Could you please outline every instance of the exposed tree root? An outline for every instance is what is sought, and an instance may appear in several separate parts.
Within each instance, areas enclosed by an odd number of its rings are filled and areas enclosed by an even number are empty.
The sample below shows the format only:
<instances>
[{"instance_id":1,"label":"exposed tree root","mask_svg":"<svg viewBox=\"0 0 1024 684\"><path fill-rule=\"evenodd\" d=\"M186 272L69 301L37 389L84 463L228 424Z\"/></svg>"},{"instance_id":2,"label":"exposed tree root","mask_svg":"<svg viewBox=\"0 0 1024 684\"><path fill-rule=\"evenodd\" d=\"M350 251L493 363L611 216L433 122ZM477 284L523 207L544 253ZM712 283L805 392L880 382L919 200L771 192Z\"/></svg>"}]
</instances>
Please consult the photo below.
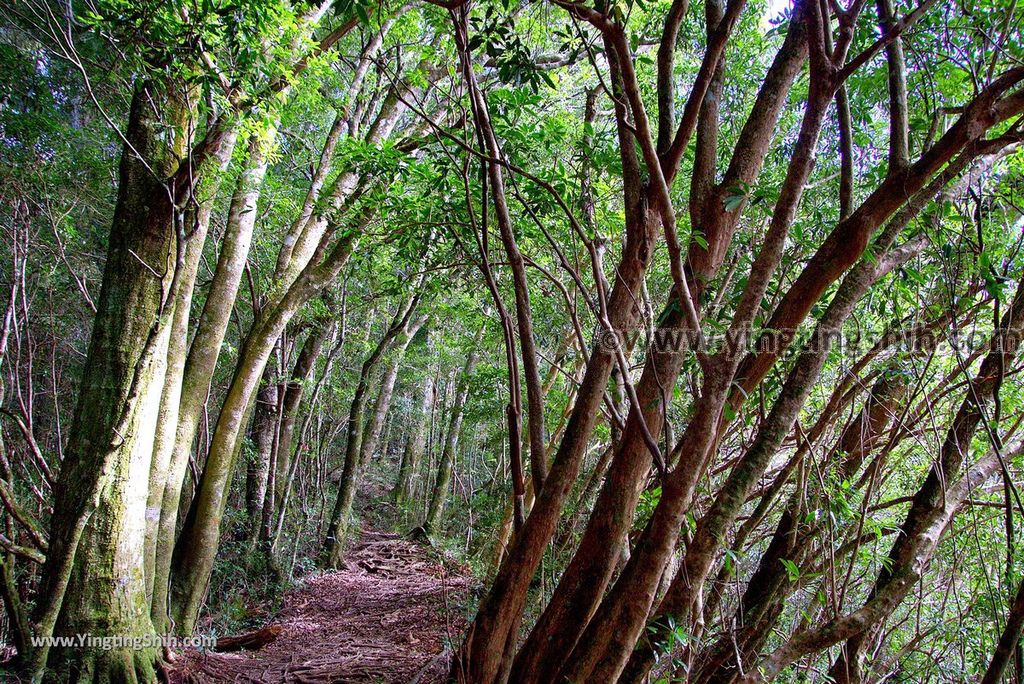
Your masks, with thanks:
<instances>
[{"instance_id":1,"label":"exposed tree root","mask_svg":"<svg viewBox=\"0 0 1024 684\"><path fill-rule=\"evenodd\" d=\"M71 668L57 675L59 681L64 681L70 684L152 684L158 681L163 673L155 649L134 650L130 649L112 649L107 651L99 650L79 655ZM56 674L50 671L44 681L50 681L49 676Z\"/></svg>"}]
</instances>

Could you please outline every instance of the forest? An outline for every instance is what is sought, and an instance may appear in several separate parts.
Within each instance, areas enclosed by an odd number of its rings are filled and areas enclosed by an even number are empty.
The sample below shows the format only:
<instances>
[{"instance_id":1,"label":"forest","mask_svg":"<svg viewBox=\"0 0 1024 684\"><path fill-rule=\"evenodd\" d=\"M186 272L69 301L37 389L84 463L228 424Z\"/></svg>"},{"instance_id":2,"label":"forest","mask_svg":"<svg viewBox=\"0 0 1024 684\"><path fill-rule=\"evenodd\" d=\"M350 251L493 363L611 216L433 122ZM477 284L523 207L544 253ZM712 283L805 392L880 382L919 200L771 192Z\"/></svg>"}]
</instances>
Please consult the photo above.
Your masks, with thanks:
<instances>
[{"instance_id":1,"label":"forest","mask_svg":"<svg viewBox=\"0 0 1024 684\"><path fill-rule=\"evenodd\" d=\"M1014 0L0 0L0 681L116 684L165 682L754 683L1024 682L1024 9Z\"/></svg>"}]
</instances>

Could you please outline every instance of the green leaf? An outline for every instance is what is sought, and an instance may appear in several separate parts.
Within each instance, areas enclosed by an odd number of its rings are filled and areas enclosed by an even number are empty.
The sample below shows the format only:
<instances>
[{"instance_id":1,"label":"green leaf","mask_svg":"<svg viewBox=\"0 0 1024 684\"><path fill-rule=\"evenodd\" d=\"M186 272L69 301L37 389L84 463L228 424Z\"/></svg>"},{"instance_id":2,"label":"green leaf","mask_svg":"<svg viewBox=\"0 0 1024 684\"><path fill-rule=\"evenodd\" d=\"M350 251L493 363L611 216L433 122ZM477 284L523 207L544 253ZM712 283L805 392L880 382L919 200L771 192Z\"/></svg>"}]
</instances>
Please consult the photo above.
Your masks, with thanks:
<instances>
[{"instance_id":1,"label":"green leaf","mask_svg":"<svg viewBox=\"0 0 1024 684\"><path fill-rule=\"evenodd\" d=\"M750 184L741 182L727 189L726 194L723 199L723 203L727 211L733 211L740 207L747 198L751 189Z\"/></svg>"},{"instance_id":2,"label":"green leaf","mask_svg":"<svg viewBox=\"0 0 1024 684\"><path fill-rule=\"evenodd\" d=\"M800 571L798 566L792 561L785 559L781 559L781 562L787 573L788 578L792 583L800 579Z\"/></svg>"},{"instance_id":3,"label":"green leaf","mask_svg":"<svg viewBox=\"0 0 1024 684\"><path fill-rule=\"evenodd\" d=\"M734 211L742 204L746 197L742 195L727 195L723 201L726 211Z\"/></svg>"}]
</instances>

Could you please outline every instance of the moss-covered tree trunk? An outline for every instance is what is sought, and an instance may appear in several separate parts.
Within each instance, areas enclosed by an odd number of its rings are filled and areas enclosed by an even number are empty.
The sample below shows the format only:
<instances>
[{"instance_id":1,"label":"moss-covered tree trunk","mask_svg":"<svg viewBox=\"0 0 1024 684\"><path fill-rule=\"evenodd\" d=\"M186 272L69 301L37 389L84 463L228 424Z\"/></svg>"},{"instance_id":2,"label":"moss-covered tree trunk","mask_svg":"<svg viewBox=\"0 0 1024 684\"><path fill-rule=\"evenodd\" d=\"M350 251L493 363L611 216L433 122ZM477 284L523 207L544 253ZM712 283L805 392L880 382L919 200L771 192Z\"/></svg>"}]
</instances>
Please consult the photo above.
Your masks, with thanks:
<instances>
[{"instance_id":1,"label":"moss-covered tree trunk","mask_svg":"<svg viewBox=\"0 0 1024 684\"><path fill-rule=\"evenodd\" d=\"M373 214L368 211L351 232L338 240L321 262L308 264L279 296L274 297L258 318L246 340L216 424L207 461L194 500L184 523L172 560L171 612L176 632L189 635L193 630L204 600L220 538L220 524L227 501L227 492L244 429L250 417L260 378L277 341L294 315L313 297L320 293L338 274L350 256L358 236Z\"/></svg>"},{"instance_id":2,"label":"moss-covered tree trunk","mask_svg":"<svg viewBox=\"0 0 1024 684\"><path fill-rule=\"evenodd\" d=\"M71 431L56 488L49 548L35 620L39 634L146 637L153 634L145 588L143 556L148 477L163 380L161 357L166 351L169 301L176 266L180 261L174 207L182 192L173 178L187 141L183 132L190 111L179 96L150 84L139 84L134 95L121 164L118 196L95 321ZM34 656L35 679L40 679L48 656L51 667L68 668L70 682L147 682L155 680L156 648L143 648L79 648L48 653L41 647Z\"/></svg>"}]
</instances>

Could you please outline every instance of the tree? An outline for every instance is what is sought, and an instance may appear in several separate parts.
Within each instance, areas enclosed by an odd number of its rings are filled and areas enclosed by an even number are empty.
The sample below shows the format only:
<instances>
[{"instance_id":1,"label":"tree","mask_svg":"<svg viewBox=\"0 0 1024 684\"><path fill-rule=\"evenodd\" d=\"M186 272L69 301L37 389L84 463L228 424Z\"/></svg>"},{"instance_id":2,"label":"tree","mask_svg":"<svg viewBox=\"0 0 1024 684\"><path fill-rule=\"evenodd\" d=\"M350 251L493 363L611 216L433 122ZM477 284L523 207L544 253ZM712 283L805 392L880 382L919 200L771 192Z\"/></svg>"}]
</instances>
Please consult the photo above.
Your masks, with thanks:
<instances>
[{"instance_id":1,"label":"tree","mask_svg":"<svg viewBox=\"0 0 1024 684\"><path fill-rule=\"evenodd\" d=\"M427 536L436 531L441 521L446 500L451 483L465 406L468 396L471 381L471 377L479 357L479 350L485 328L481 327L473 341L460 375L452 404L449 410L449 423L445 437L439 462L437 475L422 529Z\"/></svg>"},{"instance_id":2,"label":"tree","mask_svg":"<svg viewBox=\"0 0 1024 684\"><path fill-rule=\"evenodd\" d=\"M337 570L361 528L425 531L433 548L479 575L479 601L450 663L453 679L475 683L564 681L691 682L941 680L947 672L991 682L1024 676L1020 605L1021 356L1024 69L1018 40L1024 18L1012 0L765 3L742 0L501 3L440 0L419 4L212 2L197 7L107 0L78 7L26 0L0 12L0 215L0 595L20 661L35 679L152 681L165 663L159 650L36 648L51 635L156 635L231 630L258 617L307 572Z\"/></svg>"}]
</instances>

